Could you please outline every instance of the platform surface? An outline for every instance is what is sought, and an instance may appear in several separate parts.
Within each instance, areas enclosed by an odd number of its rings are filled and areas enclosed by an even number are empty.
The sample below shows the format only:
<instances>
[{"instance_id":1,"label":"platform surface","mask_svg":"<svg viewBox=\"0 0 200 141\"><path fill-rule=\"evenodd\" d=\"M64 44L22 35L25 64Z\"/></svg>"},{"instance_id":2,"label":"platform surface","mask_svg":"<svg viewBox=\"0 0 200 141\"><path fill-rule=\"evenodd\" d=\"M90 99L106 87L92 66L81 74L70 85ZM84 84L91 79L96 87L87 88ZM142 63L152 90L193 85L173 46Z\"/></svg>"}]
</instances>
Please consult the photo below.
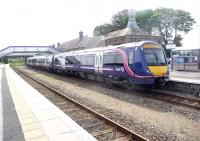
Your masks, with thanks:
<instances>
[{"instance_id":1,"label":"platform surface","mask_svg":"<svg viewBox=\"0 0 200 141\"><path fill-rule=\"evenodd\" d=\"M200 84L200 72L196 72L180 71L174 71L170 72L170 80L173 81L182 82L189 83Z\"/></svg>"},{"instance_id":2,"label":"platform surface","mask_svg":"<svg viewBox=\"0 0 200 141\"><path fill-rule=\"evenodd\" d=\"M69 117L48 100L44 97L36 90L15 73L8 65L0 65L0 78L1 82L0 89L0 140L11 141L24 141L22 140L31 141L91 141L96 141L96 139L90 135L90 134L77 124Z\"/></svg>"}]
</instances>

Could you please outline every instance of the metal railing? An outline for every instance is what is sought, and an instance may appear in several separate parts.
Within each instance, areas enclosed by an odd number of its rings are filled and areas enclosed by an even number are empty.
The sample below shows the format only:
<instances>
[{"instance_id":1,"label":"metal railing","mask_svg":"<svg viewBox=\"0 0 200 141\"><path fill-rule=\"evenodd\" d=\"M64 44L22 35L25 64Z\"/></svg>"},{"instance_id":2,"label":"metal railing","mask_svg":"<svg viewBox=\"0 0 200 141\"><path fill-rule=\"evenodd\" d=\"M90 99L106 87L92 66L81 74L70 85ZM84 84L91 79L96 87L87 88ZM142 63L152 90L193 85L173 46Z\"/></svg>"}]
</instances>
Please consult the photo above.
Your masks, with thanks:
<instances>
[{"instance_id":1,"label":"metal railing","mask_svg":"<svg viewBox=\"0 0 200 141\"><path fill-rule=\"evenodd\" d=\"M59 51L55 48L53 48L50 46L10 46L4 49L0 50L0 58L2 58L9 55L9 54L16 53L28 53L26 54L35 53L50 53L55 54L61 52Z\"/></svg>"},{"instance_id":2,"label":"metal railing","mask_svg":"<svg viewBox=\"0 0 200 141\"><path fill-rule=\"evenodd\" d=\"M173 62L172 60L173 64L171 65L173 65L173 69L176 70L181 70L196 71L200 71L200 58L197 56L176 56L178 57L173 57Z\"/></svg>"}]
</instances>

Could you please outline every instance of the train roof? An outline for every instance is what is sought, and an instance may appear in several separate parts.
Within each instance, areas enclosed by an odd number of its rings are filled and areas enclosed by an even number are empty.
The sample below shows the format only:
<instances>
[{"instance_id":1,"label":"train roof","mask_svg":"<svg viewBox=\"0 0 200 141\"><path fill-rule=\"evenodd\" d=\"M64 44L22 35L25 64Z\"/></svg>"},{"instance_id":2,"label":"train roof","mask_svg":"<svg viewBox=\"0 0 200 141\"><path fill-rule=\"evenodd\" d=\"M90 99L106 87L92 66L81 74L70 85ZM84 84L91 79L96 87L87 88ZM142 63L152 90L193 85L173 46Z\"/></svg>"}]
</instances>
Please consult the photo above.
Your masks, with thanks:
<instances>
[{"instance_id":1,"label":"train roof","mask_svg":"<svg viewBox=\"0 0 200 141\"><path fill-rule=\"evenodd\" d=\"M67 55L73 54L84 53L82 54L90 52L92 53L93 52L107 50L119 48L123 48L134 47L140 47L144 44L146 43L159 44L153 41L148 41L148 40L146 41L135 42L123 44L120 45L110 46L99 47L97 48L86 49L74 51L66 52L55 54L54 55L54 56L58 56ZM42 56L34 56L29 58L30 59L34 58L38 58L42 57ZM52 55L54 54L49 54L51 55L42 55L44 56L43 57L47 57Z\"/></svg>"},{"instance_id":2,"label":"train roof","mask_svg":"<svg viewBox=\"0 0 200 141\"><path fill-rule=\"evenodd\" d=\"M90 52L94 52L103 50L107 50L119 48L135 47L139 47L146 43L148 43L159 44L153 41L141 41L139 42L135 42L118 45L112 46L107 46L95 48L87 49L79 50L75 51L65 52L57 54L54 55L57 56L64 55L69 54L67 55L71 54L84 53L85 53L89 51Z\"/></svg>"}]
</instances>

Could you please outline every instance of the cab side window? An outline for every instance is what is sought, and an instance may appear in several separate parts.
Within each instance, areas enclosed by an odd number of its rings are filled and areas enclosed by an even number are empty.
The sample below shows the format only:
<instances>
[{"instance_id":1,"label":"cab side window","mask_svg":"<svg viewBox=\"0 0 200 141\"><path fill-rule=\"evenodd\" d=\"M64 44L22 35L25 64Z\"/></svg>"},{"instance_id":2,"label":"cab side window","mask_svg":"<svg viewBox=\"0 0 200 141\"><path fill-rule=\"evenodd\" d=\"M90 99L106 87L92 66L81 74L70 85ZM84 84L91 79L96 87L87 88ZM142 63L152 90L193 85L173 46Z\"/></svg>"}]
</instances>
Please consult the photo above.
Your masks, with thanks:
<instances>
[{"instance_id":1,"label":"cab side window","mask_svg":"<svg viewBox=\"0 0 200 141\"><path fill-rule=\"evenodd\" d=\"M103 56L103 65L114 65L115 61L114 63L115 59L115 55L112 53L104 53Z\"/></svg>"}]
</instances>

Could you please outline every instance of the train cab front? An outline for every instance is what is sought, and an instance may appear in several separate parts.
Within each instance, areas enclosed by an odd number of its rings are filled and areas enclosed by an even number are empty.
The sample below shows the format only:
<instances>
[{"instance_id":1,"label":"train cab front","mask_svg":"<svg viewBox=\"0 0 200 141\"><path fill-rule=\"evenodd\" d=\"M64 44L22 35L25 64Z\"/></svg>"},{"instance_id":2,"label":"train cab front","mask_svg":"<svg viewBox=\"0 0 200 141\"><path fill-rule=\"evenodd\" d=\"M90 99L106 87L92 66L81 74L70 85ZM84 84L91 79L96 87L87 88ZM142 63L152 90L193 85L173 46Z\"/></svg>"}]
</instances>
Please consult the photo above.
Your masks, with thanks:
<instances>
[{"instance_id":1,"label":"train cab front","mask_svg":"<svg viewBox=\"0 0 200 141\"><path fill-rule=\"evenodd\" d=\"M144 52L144 56L146 63L148 71L155 77L155 81L154 83L155 87L164 87L166 83L169 79L169 71L167 63L166 56L164 50L160 45L156 44L154 45L145 45L143 46Z\"/></svg>"}]
</instances>

